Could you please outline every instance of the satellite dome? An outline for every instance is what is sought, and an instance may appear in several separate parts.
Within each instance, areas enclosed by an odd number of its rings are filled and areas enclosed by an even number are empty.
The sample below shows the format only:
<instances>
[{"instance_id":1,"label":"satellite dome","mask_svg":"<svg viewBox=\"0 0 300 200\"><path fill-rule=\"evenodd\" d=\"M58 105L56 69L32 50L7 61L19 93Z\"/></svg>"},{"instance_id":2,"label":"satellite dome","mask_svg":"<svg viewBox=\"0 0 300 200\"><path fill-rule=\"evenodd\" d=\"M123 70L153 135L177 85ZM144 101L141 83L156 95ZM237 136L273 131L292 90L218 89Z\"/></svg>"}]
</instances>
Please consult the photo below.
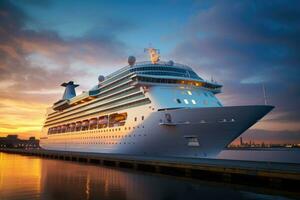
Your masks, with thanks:
<instances>
[{"instance_id":1,"label":"satellite dome","mask_svg":"<svg viewBox=\"0 0 300 200\"><path fill-rule=\"evenodd\" d=\"M174 63L171 59L170 62L169 60L167 64L171 66L175 65L174 64Z\"/></svg>"},{"instance_id":2,"label":"satellite dome","mask_svg":"<svg viewBox=\"0 0 300 200\"><path fill-rule=\"evenodd\" d=\"M128 64L131 66L135 64L136 58L133 56L129 56L128 59Z\"/></svg>"},{"instance_id":3,"label":"satellite dome","mask_svg":"<svg viewBox=\"0 0 300 200\"><path fill-rule=\"evenodd\" d=\"M99 82L103 82L105 79L106 78L102 75L99 75L98 80Z\"/></svg>"}]
</instances>

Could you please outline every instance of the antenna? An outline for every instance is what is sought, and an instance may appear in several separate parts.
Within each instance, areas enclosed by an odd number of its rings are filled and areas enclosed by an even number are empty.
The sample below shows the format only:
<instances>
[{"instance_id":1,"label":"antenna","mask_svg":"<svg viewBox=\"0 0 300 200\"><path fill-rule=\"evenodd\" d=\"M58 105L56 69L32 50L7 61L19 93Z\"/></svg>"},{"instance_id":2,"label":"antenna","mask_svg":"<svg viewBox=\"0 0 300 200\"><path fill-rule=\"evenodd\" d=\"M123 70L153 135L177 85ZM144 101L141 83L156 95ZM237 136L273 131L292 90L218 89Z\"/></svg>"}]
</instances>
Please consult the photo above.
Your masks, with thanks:
<instances>
[{"instance_id":1,"label":"antenna","mask_svg":"<svg viewBox=\"0 0 300 200\"><path fill-rule=\"evenodd\" d=\"M264 98L264 104L267 105L267 101L266 92L265 85L266 84L262 83L263 94Z\"/></svg>"}]
</instances>

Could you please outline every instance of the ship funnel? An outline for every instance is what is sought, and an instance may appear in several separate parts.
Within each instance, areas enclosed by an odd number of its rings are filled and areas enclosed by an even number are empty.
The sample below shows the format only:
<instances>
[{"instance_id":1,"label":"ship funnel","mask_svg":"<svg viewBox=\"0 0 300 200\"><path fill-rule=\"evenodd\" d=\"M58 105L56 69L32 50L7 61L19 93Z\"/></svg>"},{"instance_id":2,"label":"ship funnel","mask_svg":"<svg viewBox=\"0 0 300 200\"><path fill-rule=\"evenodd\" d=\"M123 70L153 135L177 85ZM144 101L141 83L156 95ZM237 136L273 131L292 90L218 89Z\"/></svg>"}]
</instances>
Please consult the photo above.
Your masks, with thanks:
<instances>
[{"instance_id":1,"label":"ship funnel","mask_svg":"<svg viewBox=\"0 0 300 200\"><path fill-rule=\"evenodd\" d=\"M70 99L76 96L75 88L79 86L78 84L74 84L74 82L72 81L67 82L69 83L62 83L61 86L66 87L65 91L64 92L62 100L63 98L63 100Z\"/></svg>"}]
</instances>

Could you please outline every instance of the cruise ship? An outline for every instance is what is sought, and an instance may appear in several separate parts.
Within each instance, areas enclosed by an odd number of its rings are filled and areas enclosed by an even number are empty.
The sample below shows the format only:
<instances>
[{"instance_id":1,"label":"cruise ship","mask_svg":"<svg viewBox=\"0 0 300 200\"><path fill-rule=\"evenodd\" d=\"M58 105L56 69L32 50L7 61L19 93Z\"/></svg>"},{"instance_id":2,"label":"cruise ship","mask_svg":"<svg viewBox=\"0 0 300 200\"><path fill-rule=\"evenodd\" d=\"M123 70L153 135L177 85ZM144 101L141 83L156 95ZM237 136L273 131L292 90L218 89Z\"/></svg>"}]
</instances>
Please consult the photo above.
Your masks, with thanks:
<instances>
[{"instance_id":1,"label":"cruise ship","mask_svg":"<svg viewBox=\"0 0 300 200\"><path fill-rule=\"evenodd\" d=\"M65 87L65 91L61 99L48 108L40 139L41 148L52 150L134 155L158 156L195 157L215 157L230 143L274 108L272 105L223 106L216 96L221 91L222 85L214 81L206 81L196 74L191 67L171 61L160 61L159 49L147 48L151 61L137 62L134 56L128 57L128 65L105 77L100 75L98 79L98 84L82 94L76 95L75 89L78 85L71 81L63 83L61 86Z\"/></svg>"}]
</instances>

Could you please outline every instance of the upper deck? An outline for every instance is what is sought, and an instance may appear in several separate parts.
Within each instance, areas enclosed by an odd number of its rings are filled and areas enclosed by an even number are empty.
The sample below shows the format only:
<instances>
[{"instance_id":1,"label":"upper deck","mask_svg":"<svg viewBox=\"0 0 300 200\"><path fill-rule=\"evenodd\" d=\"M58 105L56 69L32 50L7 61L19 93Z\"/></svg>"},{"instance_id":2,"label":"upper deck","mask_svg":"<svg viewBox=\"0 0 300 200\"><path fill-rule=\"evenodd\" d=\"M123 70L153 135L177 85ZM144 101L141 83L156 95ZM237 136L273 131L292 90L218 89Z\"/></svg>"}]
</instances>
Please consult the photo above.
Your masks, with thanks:
<instances>
[{"instance_id":1,"label":"upper deck","mask_svg":"<svg viewBox=\"0 0 300 200\"><path fill-rule=\"evenodd\" d=\"M177 85L188 85L194 87L200 87L210 91L215 94L220 93L222 85L215 82L206 81L195 73L191 67L171 61L166 62L164 61L159 61L155 63L149 62L138 62L131 65L128 65L105 77L103 81L88 91L69 99L65 100L61 100L55 103L53 107L54 110L62 110L67 108L71 106L75 106L83 103L110 93L109 91L116 91L119 89L124 89L127 87L135 87L139 85L156 85L160 84Z\"/></svg>"}]
</instances>

